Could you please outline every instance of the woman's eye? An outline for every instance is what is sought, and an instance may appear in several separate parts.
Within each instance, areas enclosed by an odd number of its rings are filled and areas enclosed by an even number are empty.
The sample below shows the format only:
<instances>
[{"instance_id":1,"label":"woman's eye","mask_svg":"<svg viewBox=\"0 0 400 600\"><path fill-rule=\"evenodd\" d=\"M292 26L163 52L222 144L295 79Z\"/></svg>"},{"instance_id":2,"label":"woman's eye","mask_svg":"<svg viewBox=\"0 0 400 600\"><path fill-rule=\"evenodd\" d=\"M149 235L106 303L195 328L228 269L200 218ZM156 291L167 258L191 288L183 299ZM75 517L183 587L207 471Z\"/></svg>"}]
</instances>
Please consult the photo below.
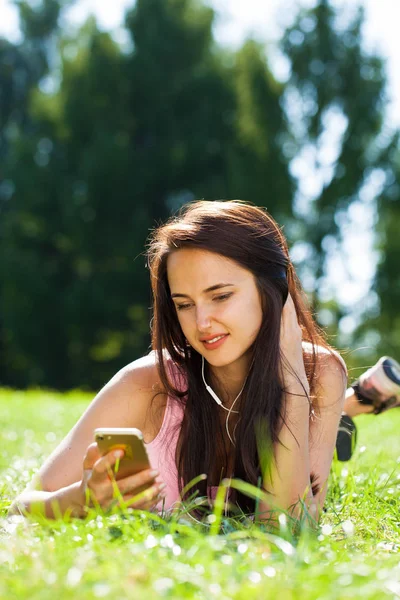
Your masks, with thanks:
<instances>
[{"instance_id":1,"label":"woman's eye","mask_svg":"<svg viewBox=\"0 0 400 600\"><path fill-rule=\"evenodd\" d=\"M213 298L213 301L223 301L227 299L232 296L232 292L229 293L217 296ZM186 310L193 306L191 303L185 303L181 304L177 304L176 307L177 311Z\"/></svg>"},{"instance_id":2,"label":"woman's eye","mask_svg":"<svg viewBox=\"0 0 400 600\"><path fill-rule=\"evenodd\" d=\"M190 308L191 305L189 304L178 304L180 305L176 305L176 307L178 311L183 310Z\"/></svg>"},{"instance_id":3,"label":"woman's eye","mask_svg":"<svg viewBox=\"0 0 400 600\"><path fill-rule=\"evenodd\" d=\"M232 296L232 292L218 296L217 296L213 299L217 301L222 301L226 299L227 299Z\"/></svg>"}]
</instances>

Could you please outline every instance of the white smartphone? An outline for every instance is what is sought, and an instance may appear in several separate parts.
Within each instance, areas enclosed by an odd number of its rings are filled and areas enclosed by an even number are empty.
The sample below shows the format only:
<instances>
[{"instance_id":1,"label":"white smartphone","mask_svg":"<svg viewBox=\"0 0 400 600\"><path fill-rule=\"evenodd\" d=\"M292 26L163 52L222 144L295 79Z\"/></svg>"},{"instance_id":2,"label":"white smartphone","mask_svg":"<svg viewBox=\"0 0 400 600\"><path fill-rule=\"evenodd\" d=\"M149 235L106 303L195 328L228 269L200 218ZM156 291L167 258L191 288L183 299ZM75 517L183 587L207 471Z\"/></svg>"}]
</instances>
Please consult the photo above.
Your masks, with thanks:
<instances>
[{"instance_id":1,"label":"white smartphone","mask_svg":"<svg viewBox=\"0 0 400 600\"><path fill-rule=\"evenodd\" d=\"M151 468L150 462L144 445L142 432L138 429L134 428L97 428L94 432L94 437L101 454L104 455L114 450L119 449L124 450L124 456L116 464L113 469L116 480L132 475L144 470Z\"/></svg>"}]
</instances>

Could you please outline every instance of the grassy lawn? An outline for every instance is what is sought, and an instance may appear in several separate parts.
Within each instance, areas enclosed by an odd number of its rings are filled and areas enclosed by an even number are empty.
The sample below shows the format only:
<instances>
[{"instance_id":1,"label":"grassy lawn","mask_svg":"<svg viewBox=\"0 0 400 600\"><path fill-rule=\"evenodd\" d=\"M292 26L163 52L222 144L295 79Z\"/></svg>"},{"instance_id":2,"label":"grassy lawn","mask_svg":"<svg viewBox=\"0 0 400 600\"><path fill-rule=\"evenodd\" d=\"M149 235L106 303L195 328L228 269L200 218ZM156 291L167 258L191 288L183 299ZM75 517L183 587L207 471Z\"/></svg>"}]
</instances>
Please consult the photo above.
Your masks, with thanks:
<instances>
[{"instance_id":1,"label":"grassy lawn","mask_svg":"<svg viewBox=\"0 0 400 600\"><path fill-rule=\"evenodd\" d=\"M35 470L82 413L90 398L79 393L62 395L39 391L29 393L0 391L1 452L0 457L0 599L7 599L132 598L136 599L167 598L242 598L247 600L269 598L282 600L369 599L400 598L400 409L378 416L359 417L359 439L356 454L350 463L333 463L325 514L318 532L303 531L295 540L287 531L283 519L280 536L274 536L250 522L240 523L222 519L222 533L215 535L210 529L215 523L196 524L185 517L166 520L138 511L134 514L94 515L90 520L65 522L26 521L22 518L6 518L6 511L12 498L22 489Z\"/></svg>"}]
</instances>

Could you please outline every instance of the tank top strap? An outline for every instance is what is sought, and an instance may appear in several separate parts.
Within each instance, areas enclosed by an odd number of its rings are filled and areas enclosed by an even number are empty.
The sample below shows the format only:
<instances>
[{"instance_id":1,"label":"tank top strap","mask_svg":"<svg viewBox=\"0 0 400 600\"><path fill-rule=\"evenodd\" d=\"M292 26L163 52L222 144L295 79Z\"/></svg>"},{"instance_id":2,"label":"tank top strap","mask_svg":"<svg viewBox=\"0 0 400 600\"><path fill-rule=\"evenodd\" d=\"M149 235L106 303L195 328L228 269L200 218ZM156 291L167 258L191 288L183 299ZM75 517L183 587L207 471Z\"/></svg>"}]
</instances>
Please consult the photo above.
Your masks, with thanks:
<instances>
[{"instance_id":1,"label":"tank top strap","mask_svg":"<svg viewBox=\"0 0 400 600\"><path fill-rule=\"evenodd\" d=\"M164 358L167 371L170 380L173 385L177 390L181 391L185 391L187 388L187 378L185 373L183 369L175 363L173 361L169 355L166 355Z\"/></svg>"},{"instance_id":2,"label":"tank top strap","mask_svg":"<svg viewBox=\"0 0 400 600\"><path fill-rule=\"evenodd\" d=\"M149 448L155 448L161 445L169 436L172 443L176 445L176 442L184 414L184 403L179 399L168 395L162 425L157 435L150 443L146 445ZM173 386L180 391L184 391L187 386L187 380L181 369L169 357L165 359L168 376Z\"/></svg>"}]
</instances>

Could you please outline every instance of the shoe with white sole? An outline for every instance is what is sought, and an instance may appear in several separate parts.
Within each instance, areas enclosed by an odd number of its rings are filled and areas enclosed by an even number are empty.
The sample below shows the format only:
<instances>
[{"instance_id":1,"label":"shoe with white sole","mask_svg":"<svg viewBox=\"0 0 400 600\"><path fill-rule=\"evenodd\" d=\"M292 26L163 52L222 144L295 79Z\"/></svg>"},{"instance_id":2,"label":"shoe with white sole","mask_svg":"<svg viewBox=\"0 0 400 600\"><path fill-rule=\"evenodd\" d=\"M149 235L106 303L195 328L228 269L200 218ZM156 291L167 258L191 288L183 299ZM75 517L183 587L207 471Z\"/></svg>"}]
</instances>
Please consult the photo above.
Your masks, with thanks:
<instances>
[{"instance_id":1,"label":"shoe with white sole","mask_svg":"<svg viewBox=\"0 0 400 600\"><path fill-rule=\"evenodd\" d=\"M362 404L373 407L372 413L379 414L391 408L400 407L400 365L395 359L385 356L380 358L378 362L359 377L359 378L352 386L358 401ZM339 426L336 444L336 450L338 461L348 461L353 454L357 438L357 428L352 418L347 415L343 414Z\"/></svg>"},{"instance_id":2,"label":"shoe with white sole","mask_svg":"<svg viewBox=\"0 0 400 600\"><path fill-rule=\"evenodd\" d=\"M372 406L374 410L371 412L378 414L394 407L400 406L400 365L395 359L385 356L380 358L378 362L359 377L359 378L352 386L357 398L361 404Z\"/></svg>"}]
</instances>

